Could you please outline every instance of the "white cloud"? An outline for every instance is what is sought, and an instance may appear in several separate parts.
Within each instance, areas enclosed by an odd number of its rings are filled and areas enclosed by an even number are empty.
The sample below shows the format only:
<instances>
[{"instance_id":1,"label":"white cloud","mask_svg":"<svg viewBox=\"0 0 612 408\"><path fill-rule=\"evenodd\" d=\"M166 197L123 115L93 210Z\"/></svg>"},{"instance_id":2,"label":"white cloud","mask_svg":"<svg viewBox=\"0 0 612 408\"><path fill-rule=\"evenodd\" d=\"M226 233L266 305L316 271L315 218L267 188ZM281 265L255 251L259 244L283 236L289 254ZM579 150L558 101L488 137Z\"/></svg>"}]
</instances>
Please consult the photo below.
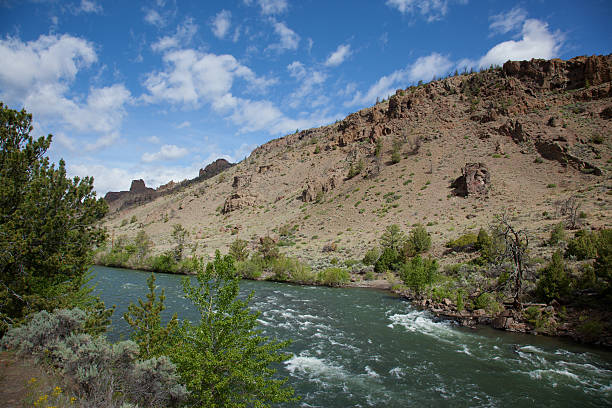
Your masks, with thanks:
<instances>
[{"instance_id":1,"label":"white cloud","mask_svg":"<svg viewBox=\"0 0 612 408\"><path fill-rule=\"evenodd\" d=\"M418 13L429 22L437 21L444 17L448 13L449 0L387 0L386 5L396 9L403 14L410 14L412 15ZM468 0L458 0L458 4L466 4Z\"/></svg>"},{"instance_id":2,"label":"white cloud","mask_svg":"<svg viewBox=\"0 0 612 408\"><path fill-rule=\"evenodd\" d=\"M102 11L102 7L94 1L92 0L81 0L81 2L79 6L75 11L76 14L81 13L101 13Z\"/></svg>"},{"instance_id":3,"label":"white cloud","mask_svg":"<svg viewBox=\"0 0 612 408\"><path fill-rule=\"evenodd\" d=\"M192 49L169 51L164 54L163 59L166 66L165 70L147 74L144 84L149 93L143 97L147 102L165 100L175 103L198 106L203 102L210 102L218 111L234 106L236 102L231 92L235 78L240 78L246 81L250 87L263 90L275 81L258 77L247 67L241 64L232 55L220 55L203 53Z\"/></svg>"},{"instance_id":4,"label":"white cloud","mask_svg":"<svg viewBox=\"0 0 612 408\"><path fill-rule=\"evenodd\" d=\"M327 80L327 75L319 71L311 69L307 70L301 62L295 61L287 66L290 75L300 82L300 86L290 96L290 101L289 105L293 108L295 108L303 103L307 99L311 102L310 106L316 106L320 105L326 101L326 97L322 95L322 91L319 87ZM311 96L316 93L319 97L323 96L322 99L314 98L307 98L307 96Z\"/></svg>"},{"instance_id":5,"label":"white cloud","mask_svg":"<svg viewBox=\"0 0 612 408\"><path fill-rule=\"evenodd\" d=\"M192 124L188 121L185 121L181 123L176 126L178 129L187 128L185 127L190 127L191 125Z\"/></svg>"},{"instance_id":6,"label":"white cloud","mask_svg":"<svg viewBox=\"0 0 612 408\"><path fill-rule=\"evenodd\" d=\"M144 18L145 22L158 27L162 27L166 25L167 23L166 19L157 11L153 9L147 9L146 11L145 9L145 14Z\"/></svg>"},{"instance_id":7,"label":"white cloud","mask_svg":"<svg viewBox=\"0 0 612 408\"><path fill-rule=\"evenodd\" d=\"M231 24L231 12L227 10L222 10L215 16L211 23L213 34L218 38L223 39L229 31Z\"/></svg>"},{"instance_id":8,"label":"white cloud","mask_svg":"<svg viewBox=\"0 0 612 408\"><path fill-rule=\"evenodd\" d=\"M538 58L549 59L555 57L558 53L563 41L563 35L558 32L551 33L548 28L547 24L539 20L533 19L528 19L523 24L521 31L521 39L516 41L512 40L506 41L498 44L489 50L478 62L479 67L487 67L491 65L500 65L509 60L528 60L532 58Z\"/></svg>"},{"instance_id":9,"label":"white cloud","mask_svg":"<svg viewBox=\"0 0 612 408\"><path fill-rule=\"evenodd\" d=\"M279 14L285 12L288 8L288 4L287 0L256 0L256 1L260 8L262 14L267 15L272 15ZM251 5L253 2L253 0L244 0L244 4Z\"/></svg>"},{"instance_id":10,"label":"white cloud","mask_svg":"<svg viewBox=\"0 0 612 408\"><path fill-rule=\"evenodd\" d=\"M448 58L437 53L433 53L427 56L418 58L414 63L404 69L397 70L388 75L382 77L373 85L368 90L365 94L358 92L354 95L353 99L345 104L347 106L370 104L374 102L378 98L385 98L394 93L399 88L405 88L408 82L414 82L420 80L431 80L433 76L441 76L449 72L454 65Z\"/></svg>"},{"instance_id":11,"label":"white cloud","mask_svg":"<svg viewBox=\"0 0 612 408\"><path fill-rule=\"evenodd\" d=\"M277 50L281 52L285 50L296 50L298 47L300 39L299 35L289 28L282 22L274 22L274 32L278 35L280 39L279 43L272 44L266 48L268 49Z\"/></svg>"},{"instance_id":12,"label":"white cloud","mask_svg":"<svg viewBox=\"0 0 612 408\"><path fill-rule=\"evenodd\" d=\"M23 105L46 125L51 124L63 126L77 131L90 134L94 132L103 134L94 142L82 141L82 146L72 146L92 150L108 146L118 139L118 132L125 115L125 105L131 102L131 94L122 84L90 89L85 99L80 95L72 96L71 86L80 70L87 68L98 60L92 44L82 39L68 35L57 36L49 35L26 43L14 38L0 39L0 60L11 61L0 73L0 98L10 103ZM64 146L75 140L65 135L59 138ZM64 129L53 126L55 132L62 132Z\"/></svg>"},{"instance_id":13,"label":"white cloud","mask_svg":"<svg viewBox=\"0 0 612 408\"><path fill-rule=\"evenodd\" d=\"M453 64L448 58L437 53L433 53L427 56L418 58L410 67L408 74L408 79L411 81L426 80L426 81L431 80L433 76L439 77L447 74L453 66Z\"/></svg>"},{"instance_id":14,"label":"white cloud","mask_svg":"<svg viewBox=\"0 0 612 408\"><path fill-rule=\"evenodd\" d=\"M179 147L175 145L163 145L159 151L155 153L143 153L141 160L146 163L156 162L160 161L175 160L183 157L188 154L188 150L185 148Z\"/></svg>"},{"instance_id":15,"label":"white cloud","mask_svg":"<svg viewBox=\"0 0 612 408\"><path fill-rule=\"evenodd\" d=\"M183 47L189 44L196 33L198 29L198 27L191 18L187 18L184 23L178 26L175 34L170 36L164 36L154 43L151 46L154 51L163 51L176 48Z\"/></svg>"},{"instance_id":16,"label":"white cloud","mask_svg":"<svg viewBox=\"0 0 612 408\"><path fill-rule=\"evenodd\" d=\"M491 23L489 27L493 33L504 34L521 27L527 16L527 12L519 6L513 8L513 9L506 13L501 13L490 17Z\"/></svg>"},{"instance_id":17,"label":"white cloud","mask_svg":"<svg viewBox=\"0 0 612 408\"><path fill-rule=\"evenodd\" d=\"M157 144L161 143L161 139L157 136L151 136L145 140L153 144Z\"/></svg>"},{"instance_id":18,"label":"white cloud","mask_svg":"<svg viewBox=\"0 0 612 408\"><path fill-rule=\"evenodd\" d=\"M329 56L325 63L326 66L337 66L344 62L346 58L348 58L352 53L350 45L346 44L342 44L344 45L339 45L337 49Z\"/></svg>"}]
</instances>

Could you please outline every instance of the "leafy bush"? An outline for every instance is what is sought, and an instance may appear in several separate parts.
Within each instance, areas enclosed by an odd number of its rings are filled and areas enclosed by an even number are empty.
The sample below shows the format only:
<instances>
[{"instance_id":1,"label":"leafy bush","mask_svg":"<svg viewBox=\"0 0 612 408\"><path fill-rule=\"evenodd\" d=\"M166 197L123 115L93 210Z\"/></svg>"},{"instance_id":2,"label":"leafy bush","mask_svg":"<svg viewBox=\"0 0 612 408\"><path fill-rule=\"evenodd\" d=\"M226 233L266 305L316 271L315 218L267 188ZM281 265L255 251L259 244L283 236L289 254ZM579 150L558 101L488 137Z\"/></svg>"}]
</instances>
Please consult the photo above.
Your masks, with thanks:
<instances>
[{"instance_id":1,"label":"leafy bush","mask_svg":"<svg viewBox=\"0 0 612 408\"><path fill-rule=\"evenodd\" d=\"M536 292L538 297L548 302L554 299L561 299L565 297L569 294L570 286L570 279L568 275L561 251L557 250L553 255L549 264L544 268L539 271L541 277L537 283Z\"/></svg>"},{"instance_id":2,"label":"leafy bush","mask_svg":"<svg viewBox=\"0 0 612 408\"><path fill-rule=\"evenodd\" d=\"M419 294L428 286L432 284L436 278L438 267L437 261L433 259L424 259L417 255L401 267L399 273L400 277L408 287L409 287Z\"/></svg>"},{"instance_id":3,"label":"leafy bush","mask_svg":"<svg viewBox=\"0 0 612 408\"><path fill-rule=\"evenodd\" d=\"M353 178L358 175L363 171L364 165L363 159L359 159L357 163L356 164L352 163L351 162L347 176L348 180L349 179Z\"/></svg>"},{"instance_id":4,"label":"leafy bush","mask_svg":"<svg viewBox=\"0 0 612 408\"><path fill-rule=\"evenodd\" d=\"M176 265L175 257L173 252L167 252L151 257L148 260L149 267L152 271L166 273L174 273Z\"/></svg>"},{"instance_id":5,"label":"leafy bush","mask_svg":"<svg viewBox=\"0 0 612 408\"><path fill-rule=\"evenodd\" d=\"M383 273L389 270L397 270L401 262L401 258L399 252L391 248L386 247L383 251L374 266L376 273Z\"/></svg>"},{"instance_id":6,"label":"leafy bush","mask_svg":"<svg viewBox=\"0 0 612 408\"><path fill-rule=\"evenodd\" d=\"M490 246L491 244L491 239L489 235L485 229L481 228L480 228L475 246L476 250L482 250Z\"/></svg>"},{"instance_id":7,"label":"leafy bush","mask_svg":"<svg viewBox=\"0 0 612 408\"><path fill-rule=\"evenodd\" d=\"M484 292L474 299L473 304L473 308L476 309L486 309L489 307L493 300L491 294L487 292Z\"/></svg>"},{"instance_id":8,"label":"leafy bush","mask_svg":"<svg viewBox=\"0 0 612 408\"><path fill-rule=\"evenodd\" d=\"M310 267L302 263L297 258L280 257L270 262L269 266L271 271L274 275L274 279L279 281L296 282L294 283L309 284L314 283L316 279L315 274L311 271Z\"/></svg>"},{"instance_id":9,"label":"leafy bush","mask_svg":"<svg viewBox=\"0 0 612 408\"><path fill-rule=\"evenodd\" d=\"M263 270L263 263L256 259L252 259L250 260L240 261L235 263L237 274L243 278L250 279L256 279L262 276Z\"/></svg>"},{"instance_id":10,"label":"leafy bush","mask_svg":"<svg viewBox=\"0 0 612 408\"><path fill-rule=\"evenodd\" d=\"M388 248L398 252L404 244L406 237L397 224L393 224L388 226L380 239L381 247L384 249Z\"/></svg>"},{"instance_id":11,"label":"leafy bush","mask_svg":"<svg viewBox=\"0 0 612 408\"><path fill-rule=\"evenodd\" d=\"M243 261L247 260L248 256L249 256L248 245L247 241L241 239L237 239L231 243L229 249L229 254L237 261Z\"/></svg>"},{"instance_id":12,"label":"leafy bush","mask_svg":"<svg viewBox=\"0 0 612 408\"><path fill-rule=\"evenodd\" d=\"M470 249L476 245L477 241L477 235L473 233L467 233L454 240L448 241L445 246L452 249L456 251L460 251Z\"/></svg>"},{"instance_id":13,"label":"leafy bush","mask_svg":"<svg viewBox=\"0 0 612 408\"><path fill-rule=\"evenodd\" d=\"M597 236L592 232L584 230L576 231L575 237L568 242L567 248L565 254L567 256L574 256L577 260L594 259L597 255Z\"/></svg>"},{"instance_id":14,"label":"leafy bush","mask_svg":"<svg viewBox=\"0 0 612 408\"><path fill-rule=\"evenodd\" d=\"M263 260L267 263L275 259L279 258L280 254L277 244L273 238L267 236L260 239L260 243L258 251Z\"/></svg>"},{"instance_id":15,"label":"leafy bush","mask_svg":"<svg viewBox=\"0 0 612 408\"><path fill-rule=\"evenodd\" d=\"M342 286L349 282L350 278L350 274L346 269L342 268L335 267L331 267L320 271L317 275L317 281L324 285L331 286Z\"/></svg>"},{"instance_id":16,"label":"leafy bush","mask_svg":"<svg viewBox=\"0 0 612 408\"><path fill-rule=\"evenodd\" d=\"M404 256L409 257L423 253L429 250L431 246L431 238L429 234L426 230L421 224L417 224L412 230L404 247Z\"/></svg>"},{"instance_id":17,"label":"leafy bush","mask_svg":"<svg viewBox=\"0 0 612 408\"><path fill-rule=\"evenodd\" d=\"M378 260L381 254L379 248L375 247L370 249L366 252L362 261L364 265L374 265Z\"/></svg>"},{"instance_id":18,"label":"leafy bush","mask_svg":"<svg viewBox=\"0 0 612 408\"><path fill-rule=\"evenodd\" d=\"M548 239L548 244L552 246L556 245L565 240L565 225L562 221L554 226L551 232L549 240Z\"/></svg>"}]
</instances>

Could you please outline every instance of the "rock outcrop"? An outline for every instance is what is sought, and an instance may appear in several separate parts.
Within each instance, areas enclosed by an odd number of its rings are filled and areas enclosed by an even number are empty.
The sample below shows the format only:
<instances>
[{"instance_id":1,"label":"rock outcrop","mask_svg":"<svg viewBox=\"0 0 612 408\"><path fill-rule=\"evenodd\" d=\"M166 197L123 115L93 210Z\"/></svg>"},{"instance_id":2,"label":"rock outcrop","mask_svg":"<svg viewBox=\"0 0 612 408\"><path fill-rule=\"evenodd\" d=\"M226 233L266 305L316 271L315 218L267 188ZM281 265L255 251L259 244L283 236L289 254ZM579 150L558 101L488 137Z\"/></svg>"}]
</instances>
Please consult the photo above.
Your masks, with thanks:
<instances>
[{"instance_id":1,"label":"rock outcrop","mask_svg":"<svg viewBox=\"0 0 612 408\"><path fill-rule=\"evenodd\" d=\"M238 175L234 176L233 182L232 185L233 188L243 188L248 186L251 182L252 176L249 174L241 174L243 175Z\"/></svg>"},{"instance_id":2,"label":"rock outcrop","mask_svg":"<svg viewBox=\"0 0 612 408\"><path fill-rule=\"evenodd\" d=\"M301 197L302 201L307 202L311 202L316 200L320 194L331 191L335 188L340 185L342 178L337 175L333 175L326 179L322 179L312 180L307 183L303 190Z\"/></svg>"},{"instance_id":3,"label":"rock outcrop","mask_svg":"<svg viewBox=\"0 0 612 408\"><path fill-rule=\"evenodd\" d=\"M462 176L458 177L452 184L451 186L454 190L455 194L460 196L481 195L486 195L490 187L490 173L487 167L484 163L467 163L462 170Z\"/></svg>"},{"instance_id":4,"label":"rock outcrop","mask_svg":"<svg viewBox=\"0 0 612 408\"><path fill-rule=\"evenodd\" d=\"M204 168L199 170L199 174L198 179L205 180L211 178L231 167L235 165L222 158L220 158L211 163Z\"/></svg>"},{"instance_id":5,"label":"rock outcrop","mask_svg":"<svg viewBox=\"0 0 612 408\"><path fill-rule=\"evenodd\" d=\"M239 209L247 207L251 207L256 206L258 200L258 196L247 191L233 192L225 201L222 209L222 213L226 214Z\"/></svg>"}]
</instances>

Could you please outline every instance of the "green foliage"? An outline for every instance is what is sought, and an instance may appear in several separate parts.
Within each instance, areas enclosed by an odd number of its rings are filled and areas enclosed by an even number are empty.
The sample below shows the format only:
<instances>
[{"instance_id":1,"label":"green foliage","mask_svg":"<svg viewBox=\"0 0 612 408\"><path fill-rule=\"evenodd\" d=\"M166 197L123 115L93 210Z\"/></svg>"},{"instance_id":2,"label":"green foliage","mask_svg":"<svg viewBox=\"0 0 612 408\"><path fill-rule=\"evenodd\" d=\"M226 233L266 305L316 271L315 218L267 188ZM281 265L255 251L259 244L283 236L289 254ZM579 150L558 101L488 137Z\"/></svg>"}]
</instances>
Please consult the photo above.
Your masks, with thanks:
<instances>
[{"instance_id":1,"label":"green foliage","mask_svg":"<svg viewBox=\"0 0 612 408\"><path fill-rule=\"evenodd\" d=\"M139 231L134 239L134 243L136 260L138 266L143 265L146 257L149 253L153 243L150 238L143 229L139 230Z\"/></svg>"},{"instance_id":2,"label":"green foliage","mask_svg":"<svg viewBox=\"0 0 612 408\"><path fill-rule=\"evenodd\" d=\"M491 304L494 300L489 292L484 292L474 299L473 304L473 308L476 309L488 309Z\"/></svg>"},{"instance_id":3,"label":"green foliage","mask_svg":"<svg viewBox=\"0 0 612 408\"><path fill-rule=\"evenodd\" d=\"M393 224L388 226L383 234L380 239L381 247L384 249L390 249L398 252L404 244L406 240L406 236L400 229L399 224Z\"/></svg>"},{"instance_id":4,"label":"green foliage","mask_svg":"<svg viewBox=\"0 0 612 408\"><path fill-rule=\"evenodd\" d=\"M389 247L383 249L382 253L379 257L374 266L377 273L383 273L389 270L396 270L399 268L401 261L401 257L399 252Z\"/></svg>"},{"instance_id":5,"label":"green foliage","mask_svg":"<svg viewBox=\"0 0 612 408\"><path fill-rule=\"evenodd\" d=\"M342 286L348 283L350 279L350 274L346 269L337 267L331 267L320 271L317 275L317 281L324 285L331 286Z\"/></svg>"},{"instance_id":6,"label":"green foliage","mask_svg":"<svg viewBox=\"0 0 612 408\"><path fill-rule=\"evenodd\" d=\"M352 163L350 164L349 169L347 176L348 180L358 175L363 171L364 165L363 159L360 158L357 162L356 164Z\"/></svg>"},{"instance_id":7,"label":"green foliage","mask_svg":"<svg viewBox=\"0 0 612 408\"><path fill-rule=\"evenodd\" d=\"M383 144L382 138L378 138L380 139L377 139L375 147L375 157L379 158L382 154Z\"/></svg>"},{"instance_id":8,"label":"green foliage","mask_svg":"<svg viewBox=\"0 0 612 408\"><path fill-rule=\"evenodd\" d=\"M267 407L271 404L292 401L294 392L290 387L285 387L286 379L275 379L276 370L272 366L288 359L290 355L281 351L289 342L280 342L260 336L257 326L258 313L250 311L248 304L252 298L252 293L244 300L239 299L239 278L236 273L232 256L221 257L218 250L214 260L198 271L196 285L184 278L183 284L186 297L194 303L200 313L200 319L195 323L184 321L179 329L169 350L169 354L190 394L191 407L243 407L248 406Z\"/></svg>"},{"instance_id":9,"label":"green foliage","mask_svg":"<svg viewBox=\"0 0 612 408\"><path fill-rule=\"evenodd\" d=\"M374 265L379 258L381 254L379 248L375 247L370 249L366 252L362 261L364 265Z\"/></svg>"},{"instance_id":10,"label":"green foliage","mask_svg":"<svg viewBox=\"0 0 612 408\"><path fill-rule=\"evenodd\" d=\"M138 345L131 341L125 341L110 345L105 338L84 333L88 319L87 313L79 309L66 310L59 309L51 313L42 311L33 315L31 320L25 325L9 330L2 340L2 347L16 350L19 355L31 356L61 372L62 376L71 392L79 396L80 406L97 407L117 407L133 404L149 407L173 407L184 401L187 395L185 387L179 384L175 365L165 356L139 361Z\"/></svg>"},{"instance_id":11,"label":"green foliage","mask_svg":"<svg viewBox=\"0 0 612 408\"><path fill-rule=\"evenodd\" d=\"M556 245L565 240L565 225L563 222L559 222L561 223L556 224L552 230L548 242L548 244L552 246Z\"/></svg>"},{"instance_id":12,"label":"green foliage","mask_svg":"<svg viewBox=\"0 0 612 408\"><path fill-rule=\"evenodd\" d=\"M69 179L66 175L66 165L62 159L57 166L50 163L45 154L51 143L52 135L35 140L32 136L32 116L24 110L20 112L7 108L0 102L0 266L0 334L6 330L7 323L21 321L27 314L41 310L78 306L89 307L94 303L80 290L92 261L93 248L104 243L106 233L98 224L107 211L107 204L101 199L96 199L91 177Z\"/></svg>"},{"instance_id":13,"label":"green foliage","mask_svg":"<svg viewBox=\"0 0 612 408\"><path fill-rule=\"evenodd\" d=\"M260 255L266 263L268 263L275 259L280 258L280 252L278 248L277 243L271 237L267 236L260 239L260 243L258 251Z\"/></svg>"},{"instance_id":14,"label":"green foliage","mask_svg":"<svg viewBox=\"0 0 612 408\"><path fill-rule=\"evenodd\" d=\"M401 267L399 271L399 274L404 283L418 294L422 293L425 288L433 283L436 277L438 269L438 265L436 260L430 258L428 259L423 259L419 254Z\"/></svg>"},{"instance_id":15,"label":"green foliage","mask_svg":"<svg viewBox=\"0 0 612 408\"><path fill-rule=\"evenodd\" d=\"M570 286L570 279L563 258L561 251L557 249L552 256L550 263L544 268L539 271L541 277L537 283L536 292L538 297L548 302L554 299L560 299L564 298L569 294Z\"/></svg>"},{"instance_id":16,"label":"green foliage","mask_svg":"<svg viewBox=\"0 0 612 408\"><path fill-rule=\"evenodd\" d=\"M178 263L182 258L186 239L190 233L180 224L174 224L173 229L171 234L176 244L174 251L174 258Z\"/></svg>"},{"instance_id":17,"label":"green foliage","mask_svg":"<svg viewBox=\"0 0 612 408\"><path fill-rule=\"evenodd\" d=\"M599 236L597 242L597 256L594 265L594 271L596 276L603 281L603 290L609 293L612 288L612 229L604 229L599 232Z\"/></svg>"},{"instance_id":18,"label":"green foliage","mask_svg":"<svg viewBox=\"0 0 612 408\"><path fill-rule=\"evenodd\" d=\"M171 252L166 252L150 258L148 258L148 263L151 270L156 272L169 273L174 273L177 262L175 260L175 255Z\"/></svg>"},{"instance_id":19,"label":"green foliage","mask_svg":"<svg viewBox=\"0 0 612 408\"><path fill-rule=\"evenodd\" d=\"M238 275L246 279L256 279L260 278L263 272L263 262L258 258L243 261L239 261L235 264Z\"/></svg>"},{"instance_id":20,"label":"green foliage","mask_svg":"<svg viewBox=\"0 0 612 408\"><path fill-rule=\"evenodd\" d=\"M248 259L249 254L247 241L241 239L237 239L231 243L229 249L229 254L237 261L244 261Z\"/></svg>"},{"instance_id":21,"label":"green foliage","mask_svg":"<svg viewBox=\"0 0 612 408\"><path fill-rule=\"evenodd\" d=\"M482 250L490 246L492 241L491 238L485 229L481 228L480 228L475 246L476 250Z\"/></svg>"},{"instance_id":22,"label":"green foliage","mask_svg":"<svg viewBox=\"0 0 612 408\"><path fill-rule=\"evenodd\" d=\"M431 239L430 235L426 230L421 224L416 224L412 230L404 246L403 252L406 257L411 257L425 252L429 250L431 246Z\"/></svg>"},{"instance_id":23,"label":"green foliage","mask_svg":"<svg viewBox=\"0 0 612 408\"><path fill-rule=\"evenodd\" d=\"M165 327L161 323L161 314L165 309L164 303L165 297L164 288L158 298L155 292L155 276L153 272L147 280L147 284L149 291L146 296L146 302L138 298L138 305L130 303L128 307L128 311L123 315L124 320L132 327L133 331L131 337L138 345L140 350L140 355L146 358L161 356L165 348L168 345L170 337L178 327L178 320L175 313Z\"/></svg>"},{"instance_id":24,"label":"green foliage","mask_svg":"<svg viewBox=\"0 0 612 408\"><path fill-rule=\"evenodd\" d=\"M586 230L583 230L576 232L575 237L569 241L566 249L565 256L574 256L577 260L594 259L597 255L597 235L592 232Z\"/></svg>"},{"instance_id":25,"label":"green foliage","mask_svg":"<svg viewBox=\"0 0 612 408\"><path fill-rule=\"evenodd\" d=\"M315 282L315 275L308 266L302 263L296 258L280 257L273 260L268 264L275 280L299 283L304 284L311 284Z\"/></svg>"},{"instance_id":26,"label":"green foliage","mask_svg":"<svg viewBox=\"0 0 612 408\"><path fill-rule=\"evenodd\" d=\"M583 322L577 327L577 331L588 341L595 341L600 338L602 333L604 329L604 325L598 320L594 319L590 319Z\"/></svg>"},{"instance_id":27,"label":"green foliage","mask_svg":"<svg viewBox=\"0 0 612 408\"><path fill-rule=\"evenodd\" d=\"M469 249L475 247L477 240L477 235L473 233L467 233L454 240L449 241L446 243L446 247L458 251Z\"/></svg>"},{"instance_id":28,"label":"green foliage","mask_svg":"<svg viewBox=\"0 0 612 408\"><path fill-rule=\"evenodd\" d=\"M462 291L457 291L456 300L456 307L458 311L460 311L464 310L465 306L464 304L463 295Z\"/></svg>"},{"instance_id":29,"label":"green foliage","mask_svg":"<svg viewBox=\"0 0 612 408\"><path fill-rule=\"evenodd\" d=\"M401 159L401 149L402 143L400 139L395 139L393 143L391 158L391 162L394 164L400 163Z\"/></svg>"}]
</instances>

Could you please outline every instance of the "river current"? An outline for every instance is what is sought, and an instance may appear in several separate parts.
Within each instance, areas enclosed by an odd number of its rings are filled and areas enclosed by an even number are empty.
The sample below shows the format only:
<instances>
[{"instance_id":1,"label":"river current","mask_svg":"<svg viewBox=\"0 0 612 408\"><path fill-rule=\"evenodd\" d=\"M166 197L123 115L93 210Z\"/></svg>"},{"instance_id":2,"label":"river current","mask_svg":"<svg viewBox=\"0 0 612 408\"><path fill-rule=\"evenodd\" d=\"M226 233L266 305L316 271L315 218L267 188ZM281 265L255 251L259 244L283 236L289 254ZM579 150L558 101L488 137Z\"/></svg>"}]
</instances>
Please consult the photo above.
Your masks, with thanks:
<instances>
[{"instance_id":1,"label":"river current","mask_svg":"<svg viewBox=\"0 0 612 408\"><path fill-rule=\"evenodd\" d=\"M279 368L280 375L286 376L302 400L287 406L324 407L590 407L612 406L612 353L551 338L507 333L486 328L475 330L458 327L449 322L437 320L426 312L415 309L407 302L386 292L353 288L343 289L299 286L269 282L242 281L241 294L254 293L251 308L260 312L259 322L264 335L292 342L287 351L294 355ZM107 305L117 305L109 338L113 340L129 338L130 329L122 317L129 303L145 297L147 272L94 266L96 291ZM166 320L176 311L180 319L197 319L197 311L182 293L181 276L157 274L156 284L166 292Z\"/></svg>"}]
</instances>

